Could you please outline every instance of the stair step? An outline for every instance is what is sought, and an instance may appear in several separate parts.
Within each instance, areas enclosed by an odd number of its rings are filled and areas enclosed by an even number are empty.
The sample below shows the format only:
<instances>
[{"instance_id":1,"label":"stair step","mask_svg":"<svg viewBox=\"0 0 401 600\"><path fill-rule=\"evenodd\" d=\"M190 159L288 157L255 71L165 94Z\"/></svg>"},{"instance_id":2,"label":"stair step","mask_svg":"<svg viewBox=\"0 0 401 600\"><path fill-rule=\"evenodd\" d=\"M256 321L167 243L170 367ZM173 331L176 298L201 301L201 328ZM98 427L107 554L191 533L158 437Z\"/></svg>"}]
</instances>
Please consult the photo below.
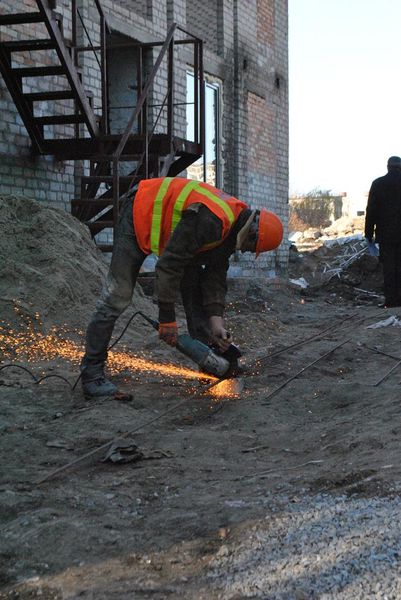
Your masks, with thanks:
<instances>
[{"instance_id":1,"label":"stair step","mask_svg":"<svg viewBox=\"0 0 401 600\"><path fill-rule=\"evenodd\" d=\"M96 176L86 176L82 177L82 182L86 184L95 183L113 183L114 177L110 175L98 175ZM119 176L119 182L130 183L134 178L134 176Z\"/></svg>"},{"instance_id":2,"label":"stair step","mask_svg":"<svg viewBox=\"0 0 401 600\"><path fill-rule=\"evenodd\" d=\"M39 92L24 94L24 98L29 101L57 100L72 99L75 97L72 90L64 90L60 91L44 92Z\"/></svg>"},{"instance_id":3,"label":"stair step","mask_svg":"<svg viewBox=\"0 0 401 600\"><path fill-rule=\"evenodd\" d=\"M51 39L34 39L30 40L14 41L1 42L1 46L13 52L35 50L52 49L56 47L54 43Z\"/></svg>"},{"instance_id":4,"label":"stair step","mask_svg":"<svg viewBox=\"0 0 401 600\"><path fill-rule=\"evenodd\" d=\"M114 160L112 154L105 156L107 155L98 155L94 154L91 158L91 161L97 163L110 163ZM127 161L137 161L141 158L142 154L142 152L138 152L137 154L122 154L119 159L120 162Z\"/></svg>"},{"instance_id":5,"label":"stair step","mask_svg":"<svg viewBox=\"0 0 401 600\"><path fill-rule=\"evenodd\" d=\"M113 250L113 245L111 244L96 244L97 248L98 248L103 252L112 252Z\"/></svg>"},{"instance_id":6,"label":"stair step","mask_svg":"<svg viewBox=\"0 0 401 600\"><path fill-rule=\"evenodd\" d=\"M34 118L35 124L41 126L46 125L69 124L74 124L81 123L85 122L85 117L79 114L77 115L72 114L70 115L62 115L52 116L38 117Z\"/></svg>"},{"instance_id":7,"label":"stair step","mask_svg":"<svg viewBox=\"0 0 401 600\"><path fill-rule=\"evenodd\" d=\"M89 222L85 222L85 223L89 228L91 232L101 231L102 230L106 228L113 228L114 226L114 221L110 220L97 220L99 221Z\"/></svg>"},{"instance_id":8,"label":"stair step","mask_svg":"<svg viewBox=\"0 0 401 600\"><path fill-rule=\"evenodd\" d=\"M13 68L12 70L15 75L21 77L39 77L43 76L64 75L66 74L63 66L49 66L47 67L33 67Z\"/></svg>"},{"instance_id":9,"label":"stair step","mask_svg":"<svg viewBox=\"0 0 401 600\"><path fill-rule=\"evenodd\" d=\"M113 198L98 198L90 198L75 199L71 201L71 207L74 208L88 207L99 208L105 208L113 205Z\"/></svg>"},{"instance_id":10,"label":"stair step","mask_svg":"<svg viewBox=\"0 0 401 600\"><path fill-rule=\"evenodd\" d=\"M39 12L27 12L23 13L19 13L5 14L0 15L0 25L11 25L29 23L33 23L42 22L43 20L42 14Z\"/></svg>"}]
</instances>

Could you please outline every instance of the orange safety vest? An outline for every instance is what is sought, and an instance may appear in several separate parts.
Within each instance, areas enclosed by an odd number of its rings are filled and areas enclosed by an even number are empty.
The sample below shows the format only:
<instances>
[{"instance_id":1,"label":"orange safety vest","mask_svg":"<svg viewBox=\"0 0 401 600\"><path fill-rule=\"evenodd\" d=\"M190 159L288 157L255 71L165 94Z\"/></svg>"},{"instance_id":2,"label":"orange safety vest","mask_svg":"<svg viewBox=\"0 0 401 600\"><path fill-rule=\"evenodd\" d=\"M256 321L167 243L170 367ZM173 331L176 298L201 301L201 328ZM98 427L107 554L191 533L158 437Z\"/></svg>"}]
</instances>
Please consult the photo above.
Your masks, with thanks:
<instances>
[{"instance_id":1,"label":"orange safety vest","mask_svg":"<svg viewBox=\"0 0 401 600\"><path fill-rule=\"evenodd\" d=\"M207 206L222 222L222 239L202 247L199 251L205 251L222 243L227 236L240 213L248 206L243 202L206 183L182 178L165 177L144 180L140 182L133 205L133 219L135 232L139 246L147 254L153 253L160 256L173 232L180 221L184 210L193 203L201 203Z\"/></svg>"}]
</instances>

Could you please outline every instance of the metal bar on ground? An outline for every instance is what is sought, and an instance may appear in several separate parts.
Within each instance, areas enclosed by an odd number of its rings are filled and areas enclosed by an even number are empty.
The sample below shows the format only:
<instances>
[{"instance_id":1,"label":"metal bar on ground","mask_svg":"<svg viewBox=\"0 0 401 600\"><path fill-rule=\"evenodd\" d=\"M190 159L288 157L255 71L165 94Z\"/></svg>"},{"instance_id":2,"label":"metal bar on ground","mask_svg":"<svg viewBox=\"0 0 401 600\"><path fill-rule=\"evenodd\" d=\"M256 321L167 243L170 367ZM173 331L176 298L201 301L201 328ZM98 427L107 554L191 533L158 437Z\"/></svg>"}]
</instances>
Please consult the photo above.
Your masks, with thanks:
<instances>
[{"instance_id":1,"label":"metal bar on ground","mask_svg":"<svg viewBox=\"0 0 401 600\"><path fill-rule=\"evenodd\" d=\"M337 345L327 352L319 357L319 358L310 363L301 369L294 375L288 379L279 386L269 394L266 396L265 400L269 399L280 391L289 383L295 379L301 374L309 368L313 366L318 362L330 354L350 341L350 338Z\"/></svg>"},{"instance_id":2,"label":"metal bar on ground","mask_svg":"<svg viewBox=\"0 0 401 600\"><path fill-rule=\"evenodd\" d=\"M323 335L329 331L342 324L355 316L355 312L338 323L337 322L320 332L310 337L300 341L257 359L252 363L254 366L282 353L289 350L307 343ZM205 393L222 382L225 379L223 378L211 384L204 389L203 393ZM246 373L241 376L244 377L248 377L253 376L253 373Z\"/></svg>"},{"instance_id":3,"label":"metal bar on ground","mask_svg":"<svg viewBox=\"0 0 401 600\"><path fill-rule=\"evenodd\" d=\"M401 360L401 359L399 356L395 356L391 354L387 353L375 348L372 348L368 346L363 346L367 349L371 351L382 355L393 359L398 361Z\"/></svg>"},{"instance_id":4,"label":"metal bar on ground","mask_svg":"<svg viewBox=\"0 0 401 600\"><path fill-rule=\"evenodd\" d=\"M374 385L376 387L383 381L394 371L401 365L401 358L386 374L377 381Z\"/></svg>"},{"instance_id":5,"label":"metal bar on ground","mask_svg":"<svg viewBox=\"0 0 401 600\"><path fill-rule=\"evenodd\" d=\"M72 461L58 468L36 482L37 486L52 478L58 474L101 451L106 449L115 442L116 438L115 438L94 449ZM159 419L183 405L187 402L187 397L185 400L181 401L154 418L144 423L125 433L118 435L118 439L125 438Z\"/></svg>"},{"instance_id":6,"label":"metal bar on ground","mask_svg":"<svg viewBox=\"0 0 401 600\"><path fill-rule=\"evenodd\" d=\"M263 362L286 351L302 345L322 336L329 331L337 327L355 316L355 313L342 320L338 323L335 323L318 333L305 339L288 346L257 359L254 362L255 365L260 362Z\"/></svg>"}]
</instances>

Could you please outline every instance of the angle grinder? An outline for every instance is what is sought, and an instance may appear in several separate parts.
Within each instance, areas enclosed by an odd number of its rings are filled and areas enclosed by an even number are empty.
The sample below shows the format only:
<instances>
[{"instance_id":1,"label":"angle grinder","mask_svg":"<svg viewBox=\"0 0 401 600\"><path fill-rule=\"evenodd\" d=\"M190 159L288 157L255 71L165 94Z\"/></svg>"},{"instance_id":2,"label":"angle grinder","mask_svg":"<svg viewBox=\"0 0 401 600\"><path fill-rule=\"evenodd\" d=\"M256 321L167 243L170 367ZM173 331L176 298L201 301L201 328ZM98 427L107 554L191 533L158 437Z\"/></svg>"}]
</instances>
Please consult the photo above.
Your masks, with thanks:
<instances>
[{"instance_id":1,"label":"angle grinder","mask_svg":"<svg viewBox=\"0 0 401 600\"><path fill-rule=\"evenodd\" d=\"M192 338L188 333L178 335L176 348L183 354L198 364L199 368L204 372L219 378L233 377L238 367L238 359L242 354L236 345L230 344L229 348L222 354L217 354L216 350L211 348L197 339ZM159 327L158 321L152 319L140 311L139 314L157 331Z\"/></svg>"}]
</instances>

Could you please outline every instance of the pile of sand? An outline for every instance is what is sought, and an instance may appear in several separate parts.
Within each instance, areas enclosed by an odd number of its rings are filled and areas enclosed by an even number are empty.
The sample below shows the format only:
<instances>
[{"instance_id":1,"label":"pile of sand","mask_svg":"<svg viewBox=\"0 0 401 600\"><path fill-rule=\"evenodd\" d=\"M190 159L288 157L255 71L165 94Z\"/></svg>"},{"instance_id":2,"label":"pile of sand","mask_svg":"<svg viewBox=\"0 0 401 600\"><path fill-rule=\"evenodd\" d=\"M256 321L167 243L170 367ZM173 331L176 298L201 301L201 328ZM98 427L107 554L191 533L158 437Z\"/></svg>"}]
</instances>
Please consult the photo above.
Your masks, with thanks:
<instances>
[{"instance_id":1,"label":"pile of sand","mask_svg":"<svg viewBox=\"0 0 401 600\"><path fill-rule=\"evenodd\" d=\"M66 324L72 327L84 328L94 308L107 270L107 262L92 240L88 228L74 217L64 211L44 205L26 197L0 196L0 318L2 322L14 327L21 324L21 318L34 318L37 314L45 325ZM135 294L135 305L142 304L142 309L150 303L138 289Z\"/></svg>"}]
</instances>

